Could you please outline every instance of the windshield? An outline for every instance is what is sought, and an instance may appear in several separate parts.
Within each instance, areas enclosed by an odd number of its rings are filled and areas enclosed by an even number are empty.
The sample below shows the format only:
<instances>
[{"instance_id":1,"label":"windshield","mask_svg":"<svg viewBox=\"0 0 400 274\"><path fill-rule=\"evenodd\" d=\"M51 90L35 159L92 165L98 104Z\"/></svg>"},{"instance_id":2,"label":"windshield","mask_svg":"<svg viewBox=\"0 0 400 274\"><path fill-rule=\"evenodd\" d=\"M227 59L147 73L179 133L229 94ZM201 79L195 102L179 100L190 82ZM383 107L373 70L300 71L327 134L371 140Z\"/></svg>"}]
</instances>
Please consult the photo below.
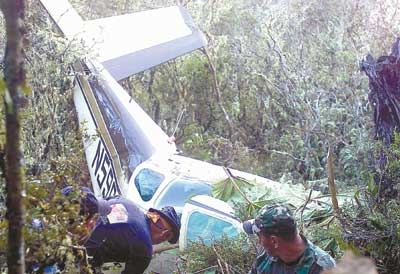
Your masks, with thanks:
<instances>
[{"instance_id":1,"label":"windshield","mask_svg":"<svg viewBox=\"0 0 400 274\"><path fill-rule=\"evenodd\" d=\"M198 195L211 195L212 190L211 186L207 183L198 181L178 180L174 180L162 193L159 198L155 206L157 208L161 208L165 206L173 206L177 211L181 211L182 208L187 201L192 197Z\"/></svg>"},{"instance_id":2,"label":"windshield","mask_svg":"<svg viewBox=\"0 0 400 274\"><path fill-rule=\"evenodd\" d=\"M235 226L233 224L206 214L201 213L195 211L190 215L188 223L187 232L187 241L196 241L203 240L207 244L211 244L212 240L216 239L220 239L225 234L228 238L232 238L238 235L239 233Z\"/></svg>"},{"instance_id":3,"label":"windshield","mask_svg":"<svg viewBox=\"0 0 400 274\"><path fill-rule=\"evenodd\" d=\"M156 191L164 179L163 175L157 172L147 168L143 168L136 176L134 182L137 189L141 197L144 201L149 201L153 196Z\"/></svg>"}]
</instances>

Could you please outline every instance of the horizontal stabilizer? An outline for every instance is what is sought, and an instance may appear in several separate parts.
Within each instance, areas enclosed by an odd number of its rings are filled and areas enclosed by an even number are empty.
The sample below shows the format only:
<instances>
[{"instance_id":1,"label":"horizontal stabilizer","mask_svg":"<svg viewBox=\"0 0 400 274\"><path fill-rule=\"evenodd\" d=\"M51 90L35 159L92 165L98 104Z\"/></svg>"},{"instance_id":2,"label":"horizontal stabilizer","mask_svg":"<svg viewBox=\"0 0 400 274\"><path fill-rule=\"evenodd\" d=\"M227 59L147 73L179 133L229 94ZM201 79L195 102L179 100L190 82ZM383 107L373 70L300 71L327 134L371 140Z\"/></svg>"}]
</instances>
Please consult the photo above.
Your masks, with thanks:
<instances>
[{"instance_id":1,"label":"horizontal stabilizer","mask_svg":"<svg viewBox=\"0 0 400 274\"><path fill-rule=\"evenodd\" d=\"M64 35L64 36L70 40L79 39L83 35L84 31L84 23L85 23L81 17L67 0L40 0L40 1L58 27Z\"/></svg>"},{"instance_id":2,"label":"horizontal stabilizer","mask_svg":"<svg viewBox=\"0 0 400 274\"><path fill-rule=\"evenodd\" d=\"M86 28L88 35L86 41L90 47L95 47L98 54L97 58L116 80L122 79L202 47L206 46L206 41L203 35L194 25L187 11L181 7L174 6L171 7L100 19L86 22Z\"/></svg>"},{"instance_id":3,"label":"horizontal stabilizer","mask_svg":"<svg viewBox=\"0 0 400 274\"><path fill-rule=\"evenodd\" d=\"M85 47L91 50L90 54L96 58L117 81L170 60L199 48L206 46L207 42L204 36L195 26L188 12L180 6L176 6L111 17L88 21L83 21L67 0L41 0L42 3L68 39L78 39L85 42Z\"/></svg>"}]
</instances>

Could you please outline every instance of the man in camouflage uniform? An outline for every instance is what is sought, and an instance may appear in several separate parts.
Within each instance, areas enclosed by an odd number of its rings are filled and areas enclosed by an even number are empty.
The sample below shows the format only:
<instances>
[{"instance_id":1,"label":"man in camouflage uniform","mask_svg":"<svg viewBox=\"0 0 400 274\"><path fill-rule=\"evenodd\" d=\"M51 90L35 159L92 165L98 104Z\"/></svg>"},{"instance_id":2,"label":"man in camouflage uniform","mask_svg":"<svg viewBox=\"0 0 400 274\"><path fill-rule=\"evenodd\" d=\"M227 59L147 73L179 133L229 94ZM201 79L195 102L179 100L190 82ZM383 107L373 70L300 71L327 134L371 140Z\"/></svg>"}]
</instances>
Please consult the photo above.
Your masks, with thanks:
<instances>
[{"instance_id":1,"label":"man in camouflage uniform","mask_svg":"<svg viewBox=\"0 0 400 274\"><path fill-rule=\"evenodd\" d=\"M243 227L247 234L257 234L260 244L264 247L264 251L261 255L257 257L249 274L319 274L324 270L334 268L335 262L330 255L313 244L298 232L295 220L294 219L287 208L279 205L264 206L260 211L255 219L244 222Z\"/></svg>"}]
</instances>

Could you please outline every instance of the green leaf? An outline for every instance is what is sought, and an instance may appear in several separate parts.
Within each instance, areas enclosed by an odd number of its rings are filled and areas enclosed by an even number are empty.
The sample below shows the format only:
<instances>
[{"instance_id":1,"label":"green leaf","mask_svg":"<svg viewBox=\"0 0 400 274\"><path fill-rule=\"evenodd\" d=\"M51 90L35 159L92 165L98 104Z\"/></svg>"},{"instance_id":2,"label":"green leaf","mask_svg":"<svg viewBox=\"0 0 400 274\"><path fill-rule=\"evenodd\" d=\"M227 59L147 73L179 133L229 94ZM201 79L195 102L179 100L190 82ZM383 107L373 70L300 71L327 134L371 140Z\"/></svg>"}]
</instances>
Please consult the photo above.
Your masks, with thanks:
<instances>
[{"instance_id":1,"label":"green leaf","mask_svg":"<svg viewBox=\"0 0 400 274\"><path fill-rule=\"evenodd\" d=\"M7 89L6 82L5 84L4 79L1 78L0 81L0 94L3 95L5 94L5 92Z\"/></svg>"},{"instance_id":2,"label":"green leaf","mask_svg":"<svg viewBox=\"0 0 400 274\"><path fill-rule=\"evenodd\" d=\"M32 92L32 89L24 82L20 87L24 95L27 96Z\"/></svg>"},{"instance_id":3,"label":"green leaf","mask_svg":"<svg viewBox=\"0 0 400 274\"><path fill-rule=\"evenodd\" d=\"M233 192L234 188L233 185L229 178L226 179L216 183L213 188L213 196L218 199L225 201L229 200L233 195L234 191Z\"/></svg>"},{"instance_id":4,"label":"green leaf","mask_svg":"<svg viewBox=\"0 0 400 274\"><path fill-rule=\"evenodd\" d=\"M367 190L370 192L372 192L373 188L373 182L371 179L368 183Z\"/></svg>"},{"instance_id":5,"label":"green leaf","mask_svg":"<svg viewBox=\"0 0 400 274\"><path fill-rule=\"evenodd\" d=\"M213 196L218 199L220 199L224 201L228 201L234 195L238 192L236 188L236 187L242 190L246 188L254 186L253 185L253 184L245 179L240 177L231 177L233 178L228 178L219 182L218 182L214 185L213 192Z\"/></svg>"},{"instance_id":6,"label":"green leaf","mask_svg":"<svg viewBox=\"0 0 400 274\"><path fill-rule=\"evenodd\" d=\"M374 196L377 196L379 190L378 185L375 185L372 192Z\"/></svg>"},{"instance_id":7,"label":"green leaf","mask_svg":"<svg viewBox=\"0 0 400 274\"><path fill-rule=\"evenodd\" d=\"M360 251L355 247L353 242L348 242L341 238L336 238L337 243L338 243L341 250L351 250L356 256L360 256Z\"/></svg>"}]
</instances>

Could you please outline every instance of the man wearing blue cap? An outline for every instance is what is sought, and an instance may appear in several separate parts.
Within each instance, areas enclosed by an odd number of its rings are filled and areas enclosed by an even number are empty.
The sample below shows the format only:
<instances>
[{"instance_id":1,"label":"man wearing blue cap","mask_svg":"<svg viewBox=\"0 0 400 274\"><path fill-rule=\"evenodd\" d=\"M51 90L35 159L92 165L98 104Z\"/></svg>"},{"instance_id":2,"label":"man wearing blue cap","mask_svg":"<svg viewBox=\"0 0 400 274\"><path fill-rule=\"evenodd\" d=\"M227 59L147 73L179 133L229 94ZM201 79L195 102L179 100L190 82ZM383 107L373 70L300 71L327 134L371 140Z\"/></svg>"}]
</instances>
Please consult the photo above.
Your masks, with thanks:
<instances>
[{"instance_id":1,"label":"man wearing blue cap","mask_svg":"<svg viewBox=\"0 0 400 274\"><path fill-rule=\"evenodd\" d=\"M123 273L128 274L142 274L148 266L152 258L152 245L167 241L174 244L178 241L180 229L180 221L173 207L166 206L160 210L150 208L147 213L143 213L136 204L129 200L119 197L113 198L106 200L96 198L92 192L86 188L82 188L80 191L81 214L88 216L86 225L92 232L83 240L83 244L86 248L88 255L93 258L91 262L92 266L97 267L101 266L104 262L125 262L125 269ZM68 197L75 189L68 187L62 190L62 193ZM90 228L92 223L94 228Z\"/></svg>"},{"instance_id":2,"label":"man wearing blue cap","mask_svg":"<svg viewBox=\"0 0 400 274\"><path fill-rule=\"evenodd\" d=\"M246 233L251 234L257 234L260 244L264 247L264 251L255 261L249 274L318 274L325 270L335 267L335 262L329 254L314 245L298 232L296 223L290 212L286 207L278 205L264 206L258 213L255 219L244 222L243 227Z\"/></svg>"}]
</instances>

